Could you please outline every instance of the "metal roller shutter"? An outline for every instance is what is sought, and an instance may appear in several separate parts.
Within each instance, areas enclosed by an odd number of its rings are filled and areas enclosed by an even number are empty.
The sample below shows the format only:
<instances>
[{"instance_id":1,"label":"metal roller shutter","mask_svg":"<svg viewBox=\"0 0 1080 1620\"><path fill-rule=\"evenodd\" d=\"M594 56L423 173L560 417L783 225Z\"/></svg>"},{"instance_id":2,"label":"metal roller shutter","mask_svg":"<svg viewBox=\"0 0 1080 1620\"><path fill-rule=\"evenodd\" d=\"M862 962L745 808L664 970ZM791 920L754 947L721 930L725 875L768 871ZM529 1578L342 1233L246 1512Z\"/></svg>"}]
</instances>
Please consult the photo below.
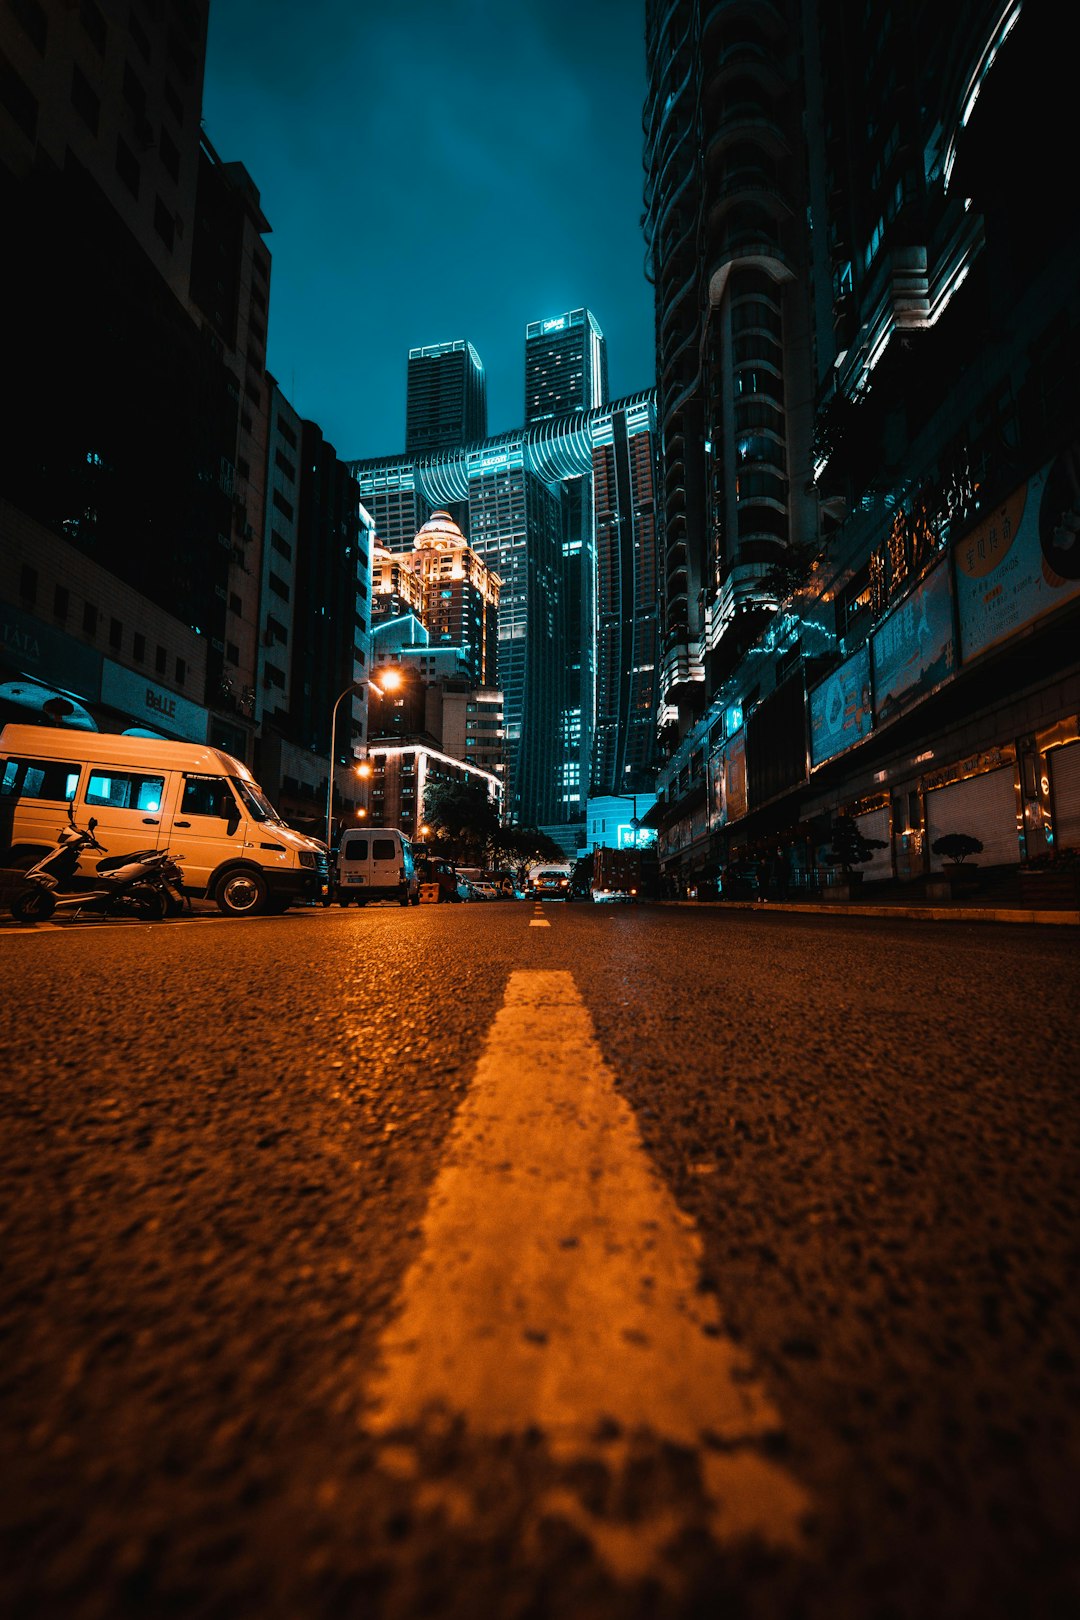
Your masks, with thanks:
<instances>
[{"instance_id":1,"label":"metal roller shutter","mask_svg":"<svg viewBox=\"0 0 1080 1620\"><path fill-rule=\"evenodd\" d=\"M1054 822L1054 842L1057 849L1080 848L1080 741L1054 749L1049 756Z\"/></svg>"},{"instance_id":2,"label":"metal roller shutter","mask_svg":"<svg viewBox=\"0 0 1080 1620\"><path fill-rule=\"evenodd\" d=\"M936 839L948 833L959 832L971 834L982 842L984 851L973 859L982 867L1017 864L1020 858L1017 828L1016 793L1012 765L973 777L932 791L927 795L927 831L931 870L937 871L948 863L932 853L932 845Z\"/></svg>"},{"instance_id":3,"label":"metal roller shutter","mask_svg":"<svg viewBox=\"0 0 1080 1620\"><path fill-rule=\"evenodd\" d=\"M859 831L868 839L882 840L886 846L882 849L875 849L871 859L859 868L865 879L871 881L892 878L892 861L890 843L890 813L887 806L878 810L855 817Z\"/></svg>"}]
</instances>

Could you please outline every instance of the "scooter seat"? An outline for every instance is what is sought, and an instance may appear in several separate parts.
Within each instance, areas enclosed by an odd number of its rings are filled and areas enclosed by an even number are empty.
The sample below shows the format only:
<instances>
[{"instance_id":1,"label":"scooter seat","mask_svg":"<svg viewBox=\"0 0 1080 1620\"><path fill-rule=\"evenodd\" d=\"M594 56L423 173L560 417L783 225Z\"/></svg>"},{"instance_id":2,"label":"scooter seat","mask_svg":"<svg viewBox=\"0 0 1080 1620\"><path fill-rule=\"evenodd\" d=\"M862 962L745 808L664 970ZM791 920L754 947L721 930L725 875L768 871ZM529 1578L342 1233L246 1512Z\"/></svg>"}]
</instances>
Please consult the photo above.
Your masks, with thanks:
<instances>
[{"instance_id":1,"label":"scooter seat","mask_svg":"<svg viewBox=\"0 0 1080 1620\"><path fill-rule=\"evenodd\" d=\"M133 862L146 860L157 855L157 850L151 849L124 855L110 856L97 863L95 870L101 874Z\"/></svg>"}]
</instances>

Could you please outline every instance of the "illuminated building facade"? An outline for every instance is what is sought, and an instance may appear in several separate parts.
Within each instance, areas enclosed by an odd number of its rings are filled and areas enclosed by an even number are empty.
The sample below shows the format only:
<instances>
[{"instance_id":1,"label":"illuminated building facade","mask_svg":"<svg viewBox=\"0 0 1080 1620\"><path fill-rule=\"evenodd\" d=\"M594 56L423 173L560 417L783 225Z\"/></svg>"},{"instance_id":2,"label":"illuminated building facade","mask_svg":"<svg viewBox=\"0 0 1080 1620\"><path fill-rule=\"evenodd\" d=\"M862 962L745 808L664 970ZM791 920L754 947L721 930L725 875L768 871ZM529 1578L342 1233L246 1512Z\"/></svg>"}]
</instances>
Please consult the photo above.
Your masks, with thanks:
<instances>
[{"instance_id":1,"label":"illuminated building facade","mask_svg":"<svg viewBox=\"0 0 1080 1620\"><path fill-rule=\"evenodd\" d=\"M485 438L487 433L486 378L482 362L471 344L462 339L410 349L408 358L405 449L409 454L416 454L460 446Z\"/></svg>"},{"instance_id":2,"label":"illuminated building facade","mask_svg":"<svg viewBox=\"0 0 1080 1620\"><path fill-rule=\"evenodd\" d=\"M589 410L605 405L608 397L606 340L590 310L580 309L527 324L525 350L525 426L559 417L577 410Z\"/></svg>"},{"instance_id":3,"label":"illuminated building facade","mask_svg":"<svg viewBox=\"0 0 1080 1620\"><path fill-rule=\"evenodd\" d=\"M501 579L469 544L448 513L439 510L420 529L415 540L411 566L420 588L420 612L433 646L454 646L462 649L471 675L479 686L493 684L497 666L498 618Z\"/></svg>"},{"instance_id":4,"label":"illuminated building facade","mask_svg":"<svg viewBox=\"0 0 1080 1620\"><path fill-rule=\"evenodd\" d=\"M591 411L578 410L462 449L431 456L352 462L364 505L400 530L402 520L393 507L399 495L404 510L463 510L471 548L500 581L496 686L504 693L507 773L505 812L516 822L545 826L579 824L583 844L585 805L594 772L599 693L605 694L603 771L648 770L656 755L651 720L656 701L656 531L653 483L646 471L655 456L655 403L651 390ZM601 541L605 560L603 609L606 633L600 646L598 551ZM594 502L594 469L604 474L605 505L601 512ZM633 623L615 632L615 621L628 609ZM620 660L631 658L631 677L625 681ZM651 722L643 727L636 718L647 709ZM626 725L635 740L615 736Z\"/></svg>"},{"instance_id":5,"label":"illuminated building facade","mask_svg":"<svg viewBox=\"0 0 1080 1620\"><path fill-rule=\"evenodd\" d=\"M834 815L849 812L880 846L864 870L869 880L934 882L943 860L932 845L945 831L968 831L983 843L982 866L1003 871L1080 843L1080 564L1076 563L1078 419L1073 382L1080 353L1076 212L1061 208L1047 155L1071 145L1068 75L1045 7L975 0L951 8L948 29L931 26L924 8L860 7L843 0L780 0L767 5L647 4L646 229L655 286L663 532L661 726L666 753L653 819L669 878L708 881L732 855L786 840L808 885L823 882Z\"/></svg>"}]
</instances>

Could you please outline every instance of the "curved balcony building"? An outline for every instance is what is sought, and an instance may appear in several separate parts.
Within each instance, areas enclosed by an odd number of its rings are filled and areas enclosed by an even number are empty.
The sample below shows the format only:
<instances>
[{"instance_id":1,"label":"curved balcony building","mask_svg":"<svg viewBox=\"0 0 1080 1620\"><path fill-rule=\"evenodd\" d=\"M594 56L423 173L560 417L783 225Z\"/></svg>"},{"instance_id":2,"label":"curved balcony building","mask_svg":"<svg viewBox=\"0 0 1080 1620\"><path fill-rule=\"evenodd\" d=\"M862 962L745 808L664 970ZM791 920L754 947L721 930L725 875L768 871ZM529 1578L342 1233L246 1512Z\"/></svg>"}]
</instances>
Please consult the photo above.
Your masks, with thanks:
<instances>
[{"instance_id":1,"label":"curved balcony building","mask_svg":"<svg viewBox=\"0 0 1080 1620\"><path fill-rule=\"evenodd\" d=\"M693 718L754 625L776 604L771 578L790 543L806 540L816 527L813 506L802 494L812 420L812 386L805 314L803 227L805 206L798 102L793 83L799 10L795 4L679 0L647 6L647 52L651 71L645 117L646 232L655 291L661 501L664 519L662 700L671 738Z\"/></svg>"}]
</instances>

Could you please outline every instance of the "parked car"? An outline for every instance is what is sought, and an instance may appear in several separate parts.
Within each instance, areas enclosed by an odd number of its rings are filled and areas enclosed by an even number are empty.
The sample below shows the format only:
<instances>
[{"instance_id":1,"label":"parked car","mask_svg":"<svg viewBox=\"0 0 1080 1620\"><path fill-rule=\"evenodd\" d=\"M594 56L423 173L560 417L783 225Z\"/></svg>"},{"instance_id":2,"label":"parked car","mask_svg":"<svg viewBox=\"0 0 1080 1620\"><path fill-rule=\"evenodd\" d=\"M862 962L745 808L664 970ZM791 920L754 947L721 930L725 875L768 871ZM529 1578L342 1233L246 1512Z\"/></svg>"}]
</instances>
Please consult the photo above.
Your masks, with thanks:
<instances>
[{"instance_id":1,"label":"parked car","mask_svg":"<svg viewBox=\"0 0 1080 1620\"><path fill-rule=\"evenodd\" d=\"M570 867L564 867L539 869L530 876L530 894L539 899L567 899L570 883Z\"/></svg>"}]
</instances>

